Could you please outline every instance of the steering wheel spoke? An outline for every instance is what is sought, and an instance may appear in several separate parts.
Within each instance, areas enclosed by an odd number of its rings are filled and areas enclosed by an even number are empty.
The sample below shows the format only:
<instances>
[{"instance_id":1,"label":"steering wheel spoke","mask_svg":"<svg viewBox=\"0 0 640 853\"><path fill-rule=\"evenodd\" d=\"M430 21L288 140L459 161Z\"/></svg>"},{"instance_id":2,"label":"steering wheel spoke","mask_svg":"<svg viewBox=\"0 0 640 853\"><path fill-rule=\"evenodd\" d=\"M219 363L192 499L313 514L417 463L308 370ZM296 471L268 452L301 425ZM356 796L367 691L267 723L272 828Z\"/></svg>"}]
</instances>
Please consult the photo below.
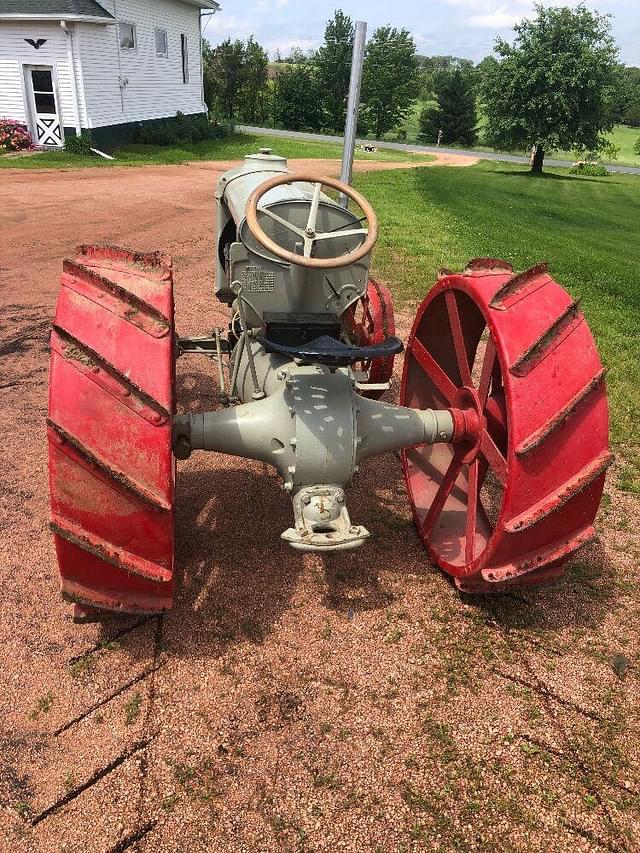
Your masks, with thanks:
<instances>
[{"instance_id":1,"label":"steering wheel spoke","mask_svg":"<svg viewBox=\"0 0 640 853\"><path fill-rule=\"evenodd\" d=\"M303 246L303 257L310 258L312 253L313 247L315 241L313 237L309 237L308 235L304 235Z\"/></svg>"},{"instance_id":2,"label":"steering wheel spoke","mask_svg":"<svg viewBox=\"0 0 640 853\"><path fill-rule=\"evenodd\" d=\"M306 230L308 234L314 233L316 229L317 216L320 197L322 186L322 182L315 182L314 191L310 208L309 215L307 222Z\"/></svg>"},{"instance_id":3,"label":"steering wheel spoke","mask_svg":"<svg viewBox=\"0 0 640 853\"><path fill-rule=\"evenodd\" d=\"M364 197L350 186L334 178L324 177L319 180L315 174L284 172L265 181L254 190L247 202L246 223L255 240L275 256L289 263L313 269L335 269L353 264L370 253L378 237L378 221L372 206ZM309 209L305 228L294 225L268 207L258 205L266 194L277 186L305 183L307 190L300 198L309 202ZM318 218L323 186L327 186L345 195L361 208L364 215L329 231L316 233ZM258 220L258 212L262 213L297 236L302 243L302 253L293 251L276 242L273 237L266 234ZM337 237L362 237L361 243L355 249L333 257L313 257L314 243ZM367 228L355 226L365 221L369 224ZM309 199L308 184L313 184L313 190Z\"/></svg>"},{"instance_id":4,"label":"steering wheel spoke","mask_svg":"<svg viewBox=\"0 0 640 853\"><path fill-rule=\"evenodd\" d=\"M305 234L303 230L274 213L270 208L260 207L256 209L295 234L300 238L304 238Z\"/></svg>"},{"instance_id":5,"label":"steering wheel spoke","mask_svg":"<svg viewBox=\"0 0 640 853\"><path fill-rule=\"evenodd\" d=\"M347 230L326 232L316 234L315 241L319 241L336 238L358 235L367 236L369 232L364 228L356 228Z\"/></svg>"}]
</instances>

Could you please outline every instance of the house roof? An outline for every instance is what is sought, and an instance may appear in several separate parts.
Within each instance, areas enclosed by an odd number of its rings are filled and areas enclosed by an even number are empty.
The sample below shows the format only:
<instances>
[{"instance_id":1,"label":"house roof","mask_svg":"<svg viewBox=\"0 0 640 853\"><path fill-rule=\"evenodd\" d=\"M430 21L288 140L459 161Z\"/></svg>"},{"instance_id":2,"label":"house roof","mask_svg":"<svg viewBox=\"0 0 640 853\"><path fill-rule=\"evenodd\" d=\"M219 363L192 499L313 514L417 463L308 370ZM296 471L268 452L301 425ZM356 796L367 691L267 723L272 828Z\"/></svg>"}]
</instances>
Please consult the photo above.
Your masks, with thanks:
<instances>
[{"instance_id":1,"label":"house roof","mask_svg":"<svg viewBox=\"0 0 640 853\"><path fill-rule=\"evenodd\" d=\"M202 9L209 9L217 12L220 8L220 4L215 0L182 0L182 1Z\"/></svg>"},{"instance_id":2,"label":"house roof","mask_svg":"<svg viewBox=\"0 0 640 853\"><path fill-rule=\"evenodd\" d=\"M47 18L86 19L101 20L105 22L114 20L113 16L95 0L0 0L0 18L33 18L40 19ZM219 9L219 4L214 0L181 0L196 7L215 10Z\"/></svg>"},{"instance_id":3,"label":"house roof","mask_svg":"<svg viewBox=\"0 0 640 853\"><path fill-rule=\"evenodd\" d=\"M107 11L95 0L0 0L0 17L36 18L40 19L49 17L74 19L83 18L113 20L113 16Z\"/></svg>"}]
</instances>

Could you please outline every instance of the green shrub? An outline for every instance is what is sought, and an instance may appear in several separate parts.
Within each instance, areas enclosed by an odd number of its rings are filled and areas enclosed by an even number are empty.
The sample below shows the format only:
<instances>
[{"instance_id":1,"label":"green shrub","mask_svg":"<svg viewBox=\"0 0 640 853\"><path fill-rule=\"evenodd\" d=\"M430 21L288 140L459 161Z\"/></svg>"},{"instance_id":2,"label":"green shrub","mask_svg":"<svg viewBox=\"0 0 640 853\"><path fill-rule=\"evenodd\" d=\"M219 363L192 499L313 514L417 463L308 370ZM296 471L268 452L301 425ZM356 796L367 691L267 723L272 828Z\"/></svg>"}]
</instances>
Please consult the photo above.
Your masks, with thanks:
<instances>
[{"instance_id":1,"label":"green shrub","mask_svg":"<svg viewBox=\"0 0 640 853\"><path fill-rule=\"evenodd\" d=\"M640 155L640 137L638 137L635 141L633 147L634 153L638 155Z\"/></svg>"},{"instance_id":2,"label":"green shrub","mask_svg":"<svg viewBox=\"0 0 640 853\"><path fill-rule=\"evenodd\" d=\"M569 169L570 174L595 177L606 177L610 174L604 166L594 163L578 162Z\"/></svg>"},{"instance_id":3,"label":"green shrub","mask_svg":"<svg viewBox=\"0 0 640 853\"><path fill-rule=\"evenodd\" d=\"M179 141L177 131L172 122L162 122L153 129L151 134L152 138L152 143L162 146L169 146L174 145ZM153 131L155 131L155 140L153 137L154 135Z\"/></svg>"},{"instance_id":4,"label":"green shrub","mask_svg":"<svg viewBox=\"0 0 640 853\"><path fill-rule=\"evenodd\" d=\"M152 136L151 127L145 124L141 124L134 135L134 139L135 143L142 145L149 145L153 144L152 140Z\"/></svg>"},{"instance_id":5,"label":"green shrub","mask_svg":"<svg viewBox=\"0 0 640 853\"><path fill-rule=\"evenodd\" d=\"M196 142L219 137L226 135L223 129L214 124L204 115L197 115L192 118L191 122L193 131L194 141Z\"/></svg>"},{"instance_id":6,"label":"green shrub","mask_svg":"<svg viewBox=\"0 0 640 853\"><path fill-rule=\"evenodd\" d=\"M91 133L88 131L82 131L81 135L70 136L65 138L65 143L64 147L67 152L82 156L92 156L91 148L93 144Z\"/></svg>"},{"instance_id":7,"label":"green shrub","mask_svg":"<svg viewBox=\"0 0 640 853\"><path fill-rule=\"evenodd\" d=\"M135 137L135 142L139 144L164 146L179 145L188 145L199 142L228 135L230 129L213 123L203 114L189 116L177 111L176 117L152 124L144 124L139 127Z\"/></svg>"}]
</instances>

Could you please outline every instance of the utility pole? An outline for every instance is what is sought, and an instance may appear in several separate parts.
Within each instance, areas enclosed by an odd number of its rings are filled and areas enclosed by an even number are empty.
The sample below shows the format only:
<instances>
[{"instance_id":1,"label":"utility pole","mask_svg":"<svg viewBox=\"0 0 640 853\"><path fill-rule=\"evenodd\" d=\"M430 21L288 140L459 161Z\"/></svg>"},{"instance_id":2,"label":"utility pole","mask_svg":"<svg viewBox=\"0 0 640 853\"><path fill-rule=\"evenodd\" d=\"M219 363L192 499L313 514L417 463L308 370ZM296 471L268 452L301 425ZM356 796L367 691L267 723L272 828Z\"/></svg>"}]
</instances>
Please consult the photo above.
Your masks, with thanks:
<instances>
[{"instance_id":1,"label":"utility pole","mask_svg":"<svg viewBox=\"0 0 640 853\"><path fill-rule=\"evenodd\" d=\"M366 22L357 21L355 25L355 31L346 118L342 164L340 178L344 182L350 185L352 180L352 174L360 96L360 92L366 35L367 26ZM339 203L344 208L348 208L348 200L345 194L340 194Z\"/></svg>"}]
</instances>

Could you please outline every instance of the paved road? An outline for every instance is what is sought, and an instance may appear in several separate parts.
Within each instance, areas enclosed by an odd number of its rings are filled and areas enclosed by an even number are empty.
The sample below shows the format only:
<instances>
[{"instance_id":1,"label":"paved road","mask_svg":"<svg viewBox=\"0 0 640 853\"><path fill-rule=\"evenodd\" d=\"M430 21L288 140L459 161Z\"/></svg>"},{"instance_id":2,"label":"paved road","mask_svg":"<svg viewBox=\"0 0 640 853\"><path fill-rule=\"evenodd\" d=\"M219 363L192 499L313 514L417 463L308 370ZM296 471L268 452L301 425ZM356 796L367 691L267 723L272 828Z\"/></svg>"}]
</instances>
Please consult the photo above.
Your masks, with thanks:
<instances>
[{"instance_id":1,"label":"paved road","mask_svg":"<svg viewBox=\"0 0 640 853\"><path fill-rule=\"evenodd\" d=\"M357 143L361 145L366 143L373 144L380 148L419 153L434 153L465 154L474 155L481 159L522 163L529 163L529 158L524 156L482 151L431 146L410 145L410 144L357 139ZM342 143L344 137L313 133L307 133L241 125L236 125L236 131L243 133L251 133L299 139L310 141ZM618 172L632 174L640 174L640 167L607 164L607 169L612 172ZM572 161L546 158L545 165L549 166L568 167L572 166Z\"/></svg>"}]
</instances>

